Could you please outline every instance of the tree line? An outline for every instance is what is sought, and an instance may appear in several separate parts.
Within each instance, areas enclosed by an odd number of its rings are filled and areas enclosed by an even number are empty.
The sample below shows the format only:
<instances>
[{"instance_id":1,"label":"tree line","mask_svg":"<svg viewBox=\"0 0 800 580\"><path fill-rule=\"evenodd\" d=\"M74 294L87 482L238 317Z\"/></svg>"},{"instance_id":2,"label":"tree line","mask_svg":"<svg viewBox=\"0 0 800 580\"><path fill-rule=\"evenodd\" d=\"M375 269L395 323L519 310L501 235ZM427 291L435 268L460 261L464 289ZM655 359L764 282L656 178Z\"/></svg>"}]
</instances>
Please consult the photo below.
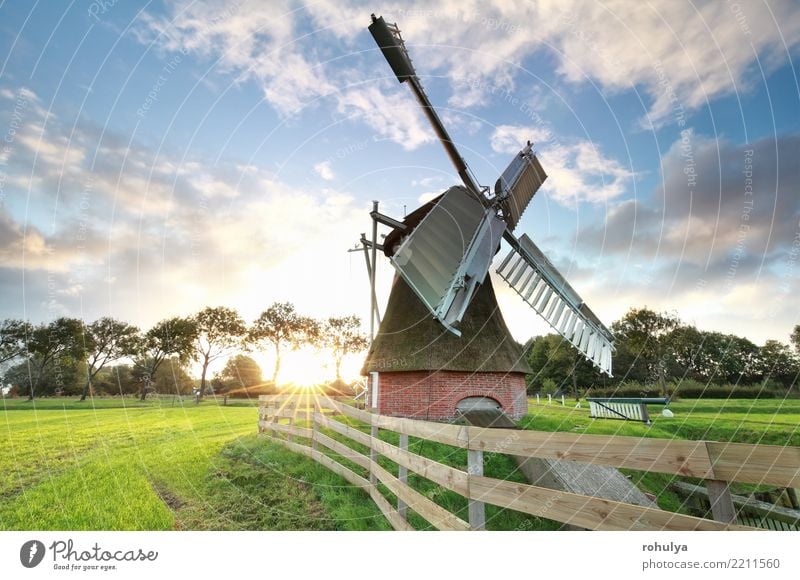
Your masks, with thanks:
<instances>
[{"instance_id":1,"label":"tree line","mask_svg":"<svg viewBox=\"0 0 800 580\"><path fill-rule=\"evenodd\" d=\"M527 358L535 373L529 377L529 390L536 391L581 394L591 389L612 392L628 384L639 386L653 385L662 396L671 395L669 383L734 385L739 387L751 385L768 385L788 391L797 384L800 373L800 325L795 326L789 338L791 346L776 340L768 340L762 347L739 335L702 330L684 323L674 313L654 311L645 307L631 309L610 327L615 338L616 352L613 359L613 379L603 376L565 340L554 334L534 337L526 346Z\"/></svg>"},{"instance_id":2,"label":"tree line","mask_svg":"<svg viewBox=\"0 0 800 580\"><path fill-rule=\"evenodd\" d=\"M72 390L80 384L81 400L85 400L92 391L93 384L112 366L118 371L116 378L121 385L123 372L127 381L137 384L139 397L144 400L163 376L163 369L168 367L177 386L184 385L190 380L183 367L192 360L200 366L199 395L202 399L209 387L208 368L214 361L228 357L229 361L220 378L244 374L255 377L252 359L236 352L269 349L276 355L271 382L277 383L282 354L288 349L297 349L306 345L329 349L335 365L336 380L341 382L341 362L346 355L366 349L368 342L360 330L361 320L356 316L334 317L321 321L299 314L291 303L274 303L248 326L236 310L222 306L206 308L192 316L167 318L146 330L107 316L88 324L77 318L61 317L48 323L33 324L19 319L6 319L0 322L0 365L7 369L2 384L12 383L32 400L36 396ZM242 365L242 371L229 367L238 363ZM133 361L131 365L120 364L125 360Z\"/></svg>"}]
</instances>

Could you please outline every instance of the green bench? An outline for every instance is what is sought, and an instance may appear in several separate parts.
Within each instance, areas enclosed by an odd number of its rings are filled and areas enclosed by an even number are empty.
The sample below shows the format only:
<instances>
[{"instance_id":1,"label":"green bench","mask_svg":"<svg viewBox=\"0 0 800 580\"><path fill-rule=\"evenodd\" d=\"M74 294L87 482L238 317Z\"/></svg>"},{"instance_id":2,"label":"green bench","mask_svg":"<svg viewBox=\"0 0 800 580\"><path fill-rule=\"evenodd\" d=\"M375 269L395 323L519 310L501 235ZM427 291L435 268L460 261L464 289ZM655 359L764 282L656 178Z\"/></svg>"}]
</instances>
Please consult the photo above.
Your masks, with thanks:
<instances>
[{"instance_id":1,"label":"green bench","mask_svg":"<svg viewBox=\"0 0 800 580\"><path fill-rule=\"evenodd\" d=\"M670 398L635 398L637 397L619 398L611 397L609 398L587 398L590 408L590 417L595 418L604 418L640 421L650 426L651 422L647 409L647 404L660 405L669 405Z\"/></svg>"}]
</instances>

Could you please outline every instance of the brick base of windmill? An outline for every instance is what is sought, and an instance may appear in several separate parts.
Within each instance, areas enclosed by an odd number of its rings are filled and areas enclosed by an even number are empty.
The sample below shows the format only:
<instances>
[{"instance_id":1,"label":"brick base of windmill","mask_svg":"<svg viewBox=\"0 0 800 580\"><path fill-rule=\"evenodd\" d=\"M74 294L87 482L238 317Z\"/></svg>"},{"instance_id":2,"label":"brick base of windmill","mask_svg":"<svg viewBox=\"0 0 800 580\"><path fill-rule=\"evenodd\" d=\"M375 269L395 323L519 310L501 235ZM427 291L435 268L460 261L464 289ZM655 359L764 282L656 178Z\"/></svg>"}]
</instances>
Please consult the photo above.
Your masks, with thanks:
<instances>
[{"instance_id":1,"label":"brick base of windmill","mask_svg":"<svg viewBox=\"0 0 800 580\"><path fill-rule=\"evenodd\" d=\"M457 337L447 331L430 315L425 307L402 279L398 277L395 281L379 331L373 343L362 371L369 379L368 405L383 415L430 420L454 420L466 406L495 407L513 419L519 419L527 413L525 374L531 372L520 346L511 336L498 307L490 279L479 289L461 325L462 337Z\"/></svg>"}]
</instances>

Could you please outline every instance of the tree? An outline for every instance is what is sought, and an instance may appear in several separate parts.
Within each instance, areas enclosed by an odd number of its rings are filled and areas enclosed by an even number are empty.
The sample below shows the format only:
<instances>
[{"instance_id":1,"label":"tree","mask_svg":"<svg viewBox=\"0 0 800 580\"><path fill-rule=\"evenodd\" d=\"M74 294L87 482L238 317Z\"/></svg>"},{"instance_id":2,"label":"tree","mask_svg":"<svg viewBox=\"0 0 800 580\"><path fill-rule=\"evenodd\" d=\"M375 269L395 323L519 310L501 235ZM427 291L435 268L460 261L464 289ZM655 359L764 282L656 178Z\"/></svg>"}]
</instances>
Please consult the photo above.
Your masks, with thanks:
<instances>
[{"instance_id":1,"label":"tree","mask_svg":"<svg viewBox=\"0 0 800 580\"><path fill-rule=\"evenodd\" d=\"M194 343L194 356L202 365L199 396L201 400L206 390L206 376L208 367L211 362L230 353L231 349L240 346L246 331L246 324L235 310L224 307L207 307L197 314L194 318L197 333Z\"/></svg>"},{"instance_id":2,"label":"tree","mask_svg":"<svg viewBox=\"0 0 800 580\"><path fill-rule=\"evenodd\" d=\"M797 353L800 354L800 325L796 325L793 330L790 336L790 341L794 347Z\"/></svg>"},{"instance_id":3,"label":"tree","mask_svg":"<svg viewBox=\"0 0 800 580\"><path fill-rule=\"evenodd\" d=\"M40 364L41 357L37 356L23 360L10 368L4 373L3 382L12 384L16 393L28 395L29 401L31 390L33 390L35 397L54 395L65 395L72 396L80 394L86 374L86 364L83 359L66 354L52 358L42 368ZM38 386L34 385L38 378Z\"/></svg>"},{"instance_id":4,"label":"tree","mask_svg":"<svg viewBox=\"0 0 800 580\"><path fill-rule=\"evenodd\" d=\"M361 320L357 315L343 317L330 317L325 323L321 338L321 343L331 349L335 362L336 382L341 381L341 363L344 356L365 350L370 342L361 331Z\"/></svg>"},{"instance_id":5,"label":"tree","mask_svg":"<svg viewBox=\"0 0 800 580\"><path fill-rule=\"evenodd\" d=\"M80 400L85 401L92 387L92 382L98 373L109 363L134 354L139 346L139 329L133 325L107 317L104 317L87 326L84 337L85 341L87 372L87 379Z\"/></svg>"},{"instance_id":6,"label":"tree","mask_svg":"<svg viewBox=\"0 0 800 580\"><path fill-rule=\"evenodd\" d=\"M186 395L191 394L195 386L195 382L189 375L186 367L187 359L181 360L178 356L167 358L158 368L151 380L151 385L154 391L161 394L169 394Z\"/></svg>"},{"instance_id":7,"label":"tree","mask_svg":"<svg viewBox=\"0 0 800 580\"><path fill-rule=\"evenodd\" d=\"M275 303L260 315L251 328L249 334L250 341L254 343L267 343L273 347L276 358L271 382L276 383L280 368L282 349L287 346L293 349L297 349L304 343L314 343L318 340L320 331L318 322L311 318L299 315L291 303Z\"/></svg>"},{"instance_id":8,"label":"tree","mask_svg":"<svg viewBox=\"0 0 800 580\"><path fill-rule=\"evenodd\" d=\"M5 319L0 324L0 364L10 361L24 354L26 350L26 341L28 336L32 330L30 324L24 321L15 319Z\"/></svg>"},{"instance_id":9,"label":"tree","mask_svg":"<svg viewBox=\"0 0 800 580\"><path fill-rule=\"evenodd\" d=\"M176 355L181 362L186 362L191 356L197 332L193 319L174 317L161 321L146 332L139 346L135 361L134 374L141 381L140 399L145 400L147 393L151 388L151 384L158 369L166 359Z\"/></svg>"},{"instance_id":10,"label":"tree","mask_svg":"<svg viewBox=\"0 0 800 580\"><path fill-rule=\"evenodd\" d=\"M780 382L785 388L790 389L796 382L800 373L800 362L788 346L776 340L767 340L765 344L759 351L760 369L765 378L772 378Z\"/></svg>"},{"instance_id":11,"label":"tree","mask_svg":"<svg viewBox=\"0 0 800 580\"><path fill-rule=\"evenodd\" d=\"M623 318L612 325L612 330L620 342L626 343L627 348L646 364L650 375L656 377L659 387L663 396L668 396L666 381L666 371L671 355L670 342L671 334L680 326L680 321L676 315L667 312L657 313L645 307L640 309L634 308L628 311Z\"/></svg>"},{"instance_id":12,"label":"tree","mask_svg":"<svg viewBox=\"0 0 800 580\"><path fill-rule=\"evenodd\" d=\"M84 326L81 320L65 317L61 317L48 324L40 324L32 330L27 342L27 347L30 358L30 362L36 369L35 379L31 381L28 399L33 400L43 378L45 369L51 363L58 363L62 358L73 359L83 359L84 355L82 338L84 333ZM61 381L58 373L56 373L55 382Z\"/></svg>"},{"instance_id":13,"label":"tree","mask_svg":"<svg viewBox=\"0 0 800 580\"><path fill-rule=\"evenodd\" d=\"M107 366L97 374L92 383L92 389L98 393L103 393L111 395L127 395L139 393L140 385L134 375L133 368L131 365L123 364L118 364L113 366Z\"/></svg>"},{"instance_id":14,"label":"tree","mask_svg":"<svg viewBox=\"0 0 800 580\"><path fill-rule=\"evenodd\" d=\"M223 369L216 376L216 383L221 393L235 388L245 388L260 384L262 381L262 374L261 369L254 359L245 355L239 354L229 359Z\"/></svg>"},{"instance_id":15,"label":"tree","mask_svg":"<svg viewBox=\"0 0 800 580\"><path fill-rule=\"evenodd\" d=\"M529 347L528 361L534 372L531 381L543 386L549 381L558 386L558 392L572 392L576 397L580 396L581 389L589 388L599 379L599 375L590 362L569 342L556 334L535 337Z\"/></svg>"}]
</instances>

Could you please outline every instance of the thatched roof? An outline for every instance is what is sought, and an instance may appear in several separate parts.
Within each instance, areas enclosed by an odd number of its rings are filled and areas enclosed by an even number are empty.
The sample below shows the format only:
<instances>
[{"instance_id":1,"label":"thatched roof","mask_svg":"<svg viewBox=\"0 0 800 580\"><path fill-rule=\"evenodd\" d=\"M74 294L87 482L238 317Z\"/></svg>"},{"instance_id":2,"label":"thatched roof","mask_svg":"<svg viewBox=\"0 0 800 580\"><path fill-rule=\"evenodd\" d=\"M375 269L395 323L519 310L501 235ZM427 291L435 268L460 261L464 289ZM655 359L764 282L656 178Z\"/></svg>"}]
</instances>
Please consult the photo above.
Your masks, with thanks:
<instances>
[{"instance_id":1,"label":"thatched roof","mask_svg":"<svg viewBox=\"0 0 800 580\"><path fill-rule=\"evenodd\" d=\"M519 345L510 334L497 304L489 275L487 275L485 283L477 290L460 326L462 336L458 337L447 331L430 314L427 309L401 277L396 277L381 325L362 369L362 375L374 371L382 372L432 370L532 373Z\"/></svg>"}]
</instances>

